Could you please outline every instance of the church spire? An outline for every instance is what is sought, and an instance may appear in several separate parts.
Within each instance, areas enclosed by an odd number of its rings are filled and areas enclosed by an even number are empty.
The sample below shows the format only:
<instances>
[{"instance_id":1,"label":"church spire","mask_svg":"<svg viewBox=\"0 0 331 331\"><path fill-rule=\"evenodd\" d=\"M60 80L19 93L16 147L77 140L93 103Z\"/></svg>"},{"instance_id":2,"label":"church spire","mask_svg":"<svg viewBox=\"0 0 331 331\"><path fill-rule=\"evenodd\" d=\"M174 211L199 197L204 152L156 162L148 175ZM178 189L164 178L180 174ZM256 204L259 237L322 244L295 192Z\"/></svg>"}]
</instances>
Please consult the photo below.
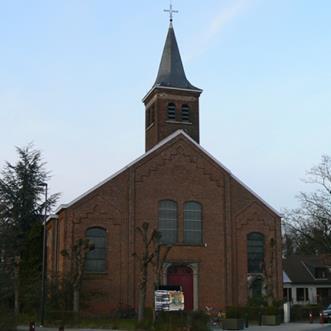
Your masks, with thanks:
<instances>
[{"instance_id":1,"label":"church spire","mask_svg":"<svg viewBox=\"0 0 331 331\"><path fill-rule=\"evenodd\" d=\"M170 23L166 40L162 55L157 77L152 89L156 87L166 87L184 89L192 90L201 91L200 89L194 86L190 83L186 77L180 54L172 22L172 13L173 11L171 6L170 13Z\"/></svg>"},{"instance_id":2,"label":"church spire","mask_svg":"<svg viewBox=\"0 0 331 331\"><path fill-rule=\"evenodd\" d=\"M153 87L168 87L184 89L193 90L200 90L191 84L186 77L176 38L174 29L170 17L170 23L167 36L162 55L159 70Z\"/></svg>"},{"instance_id":3,"label":"church spire","mask_svg":"<svg viewBox=\"0 0 331 331\"><path fill-rule=\"evenodd\" d=\"M171 3L170 9L164 11L169 12L170 18L170 23L156 80L151 89L143 99L145 106L145 113L146 117L145 124L145 146L147 151L177 130L183 130L199 144L199 98L202 90L192 85L186 77L173 27L173 13L178 12L173 10Z\"/></svg>"}]
</instances>

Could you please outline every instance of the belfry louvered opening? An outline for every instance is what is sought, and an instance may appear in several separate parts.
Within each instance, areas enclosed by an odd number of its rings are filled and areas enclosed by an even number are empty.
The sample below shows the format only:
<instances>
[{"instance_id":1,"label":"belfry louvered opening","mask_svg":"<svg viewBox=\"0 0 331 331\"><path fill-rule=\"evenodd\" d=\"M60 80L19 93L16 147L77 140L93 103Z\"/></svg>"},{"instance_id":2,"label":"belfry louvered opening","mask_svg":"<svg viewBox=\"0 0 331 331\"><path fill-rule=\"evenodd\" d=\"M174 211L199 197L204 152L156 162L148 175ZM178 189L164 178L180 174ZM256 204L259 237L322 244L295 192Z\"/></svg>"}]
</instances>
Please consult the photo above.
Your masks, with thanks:
<instances>
[{"instance_id":1,"label":"belfry louvered opening","mask_svg":"<svg viewBox=\"0 0 331 331\"><path fill-rule=\"evenodd\" d=\"M168 106L167 110L168 120L175 120L176 118L176 107L174 103L169 103Z\"/></svg>"},{"instance_id":2,"label":"belfry louvered opening","mask_svg":"<svg viewBox=\"0 0 331 331\"><path fill-rule=\"evenodd\" d=\"M190 120L190 109L188 105L184 104L183 106L182 104L181 111L181 120L184 121L189 122Z\"/></svg>"}]
</instances>

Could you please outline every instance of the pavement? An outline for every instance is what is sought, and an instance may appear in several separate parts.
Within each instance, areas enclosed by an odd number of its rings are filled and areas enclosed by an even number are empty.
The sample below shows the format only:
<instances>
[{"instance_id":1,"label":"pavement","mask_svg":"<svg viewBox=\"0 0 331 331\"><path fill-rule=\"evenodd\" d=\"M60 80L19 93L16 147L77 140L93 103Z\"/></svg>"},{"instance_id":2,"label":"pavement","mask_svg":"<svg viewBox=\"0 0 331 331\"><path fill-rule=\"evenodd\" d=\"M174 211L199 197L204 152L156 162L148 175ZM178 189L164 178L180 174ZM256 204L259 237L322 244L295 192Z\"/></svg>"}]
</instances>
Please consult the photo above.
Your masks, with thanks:
<instances>
[{"instance_id":1,"label":"pavement","mask_svg":"<svg viewBox=\"0 0 331 331\"><path fill-rule=\"evenodd\" d=\"M243 330L252 331L309 331L316 331L314 330L323 331L331 331L331 325L324 324L294 323L285 323L287 324L282 324L278 326L259 326L255 325L251 326ZM120 330L100 329L79 329L65 328L65 331L118 331ZM36 327L35 331L58 331L58 328ZM16 329L19 331L29 331L29 326L20 326ZM218 331L224 329L218 328L213 328L213 331ZM126 330L121 330L124 331Z\"/></svg>"},{"instance_id":2,"label":"pavement","mask_svg":"<svg viewBox=\"0 0 331 331\"><path fill-rule=\"evenodd\" d=\"M244 329L244 330L251 331L287 331L285 330L292 331L316 331L314 330L323 331L331 331L331 325L320 324L300 323L286 323L276 326L264 326L254 325ZM218 328L216 328L212 331L218 331L224 329Z\"/></svg>"}]
</instances>

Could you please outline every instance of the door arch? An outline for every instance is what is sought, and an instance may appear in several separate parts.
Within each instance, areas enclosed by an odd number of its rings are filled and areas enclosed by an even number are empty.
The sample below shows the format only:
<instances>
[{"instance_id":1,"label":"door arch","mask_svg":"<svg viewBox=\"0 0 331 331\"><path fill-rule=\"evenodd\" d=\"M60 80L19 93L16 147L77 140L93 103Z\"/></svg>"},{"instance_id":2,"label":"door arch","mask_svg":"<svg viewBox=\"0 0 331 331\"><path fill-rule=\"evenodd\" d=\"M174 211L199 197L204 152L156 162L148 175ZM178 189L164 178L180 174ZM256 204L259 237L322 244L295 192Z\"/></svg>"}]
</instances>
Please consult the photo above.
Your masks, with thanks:
<instances>
[{"instance_id":1,"label":"door arch","mask_svg":"<svg viewBox=\"0 0 331 331\"><path fill-rule=\"evenodd\" d=\"M193 310L193 272L191 268L185 265L170 265L167 270L167 285L181 286L184 293L184 308L187 312Z\"/></svg>"}]
</instances>

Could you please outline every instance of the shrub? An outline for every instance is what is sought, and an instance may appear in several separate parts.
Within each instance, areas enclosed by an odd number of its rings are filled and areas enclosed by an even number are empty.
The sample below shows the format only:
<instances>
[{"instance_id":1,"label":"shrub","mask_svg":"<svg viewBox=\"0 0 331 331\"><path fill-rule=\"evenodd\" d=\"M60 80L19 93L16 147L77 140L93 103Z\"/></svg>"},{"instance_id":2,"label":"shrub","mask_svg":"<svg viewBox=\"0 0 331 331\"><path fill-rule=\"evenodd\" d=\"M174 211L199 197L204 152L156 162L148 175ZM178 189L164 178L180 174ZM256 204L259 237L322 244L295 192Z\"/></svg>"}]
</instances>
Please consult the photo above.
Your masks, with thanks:
<instances>
[{"instance_id":1,"label":"shrub","mask_svg":"<svg viewBox=\"0 0 331 331\"><path fill-rule=\"evenodd\" d=\"M308 320L310 311L313 315L313 317L319 317L320 312L324 309L323 308L321 305L293 305L291 308L291 321L295 321Z\"/></svg>"},{"instance_id":2,"label":"shrub","mask_svg":"<svg viewBox=\"0 0 331 331\"><path fill-rule=\"evenodd\" d=\"M9 311L4 307L0 307L0 330L13 331L17 330L16 329L16 321L14 313Z\"/></svg>"},{"instance_id":3,"label":"shrub","mask_svg":"<svg viewBox=\"0 0 331 331\"><path fill-rule=\"evenodd\" d=\"M157 331L182 331L186 330L197 331L209 331L208 323L209 321L209 317L206 313L202 312L190 312L190 313L182 311L176 312L163 312L159 313L158 317L154 330Z\"/></svg>"},{"instance_id":4,"label":"shrub","mask_svg":"<svg viewBox=\"0 0 331 331\"><path fill-rule=\"evenodd\" d=\"M279 310L277 306L269 306L265 308L263 312L263 314L268 315L275 315L279 314Z\"/></svg>"},{"instance_id":5,"label":"shrub","mask_svg":"<svg viewBox=\"0 0 331 331\"><path fill-rule=\"evenodd\" d=\"M176 312L159 312L157 320L155 324L155 330L158 331L171 331L182 330L188 323L188 313L187 313L183 311L180 311Z\"/></svg>"},{"instance_id":6,"label":"shrub","mask_svg":"<svg viewBox=\"0 0 331 331\"><path fill-rule=\"evenodd\" d=\"M243 314L243 308L238 307L234 306L228 306L226 309L226 318L242 318Z\"/></svg>"},{"instance_id":7,"label":"shrub","mask_svg":"<svg viewBox=\"0 0 331 331\"><path fill-rule=\"evenodd\" d=\"M111 315L113 318L120 319L132 319L136 317L136 313L134 308L128 305L120 305L118 308L113 311Z\"/></svg>"},{"instance_id":8,"label":"shrub","mask_svg":"<svg viewBox=\"0 0 331 331\"><path fill-rule=\"evenodd\" d=\"M205 312L199 311L197 312L193 312L191 318L192 318L191 327L191 331L206 331L210 330L208 325L209 321L209 317Z\"/></svg>"}]
</instances>

